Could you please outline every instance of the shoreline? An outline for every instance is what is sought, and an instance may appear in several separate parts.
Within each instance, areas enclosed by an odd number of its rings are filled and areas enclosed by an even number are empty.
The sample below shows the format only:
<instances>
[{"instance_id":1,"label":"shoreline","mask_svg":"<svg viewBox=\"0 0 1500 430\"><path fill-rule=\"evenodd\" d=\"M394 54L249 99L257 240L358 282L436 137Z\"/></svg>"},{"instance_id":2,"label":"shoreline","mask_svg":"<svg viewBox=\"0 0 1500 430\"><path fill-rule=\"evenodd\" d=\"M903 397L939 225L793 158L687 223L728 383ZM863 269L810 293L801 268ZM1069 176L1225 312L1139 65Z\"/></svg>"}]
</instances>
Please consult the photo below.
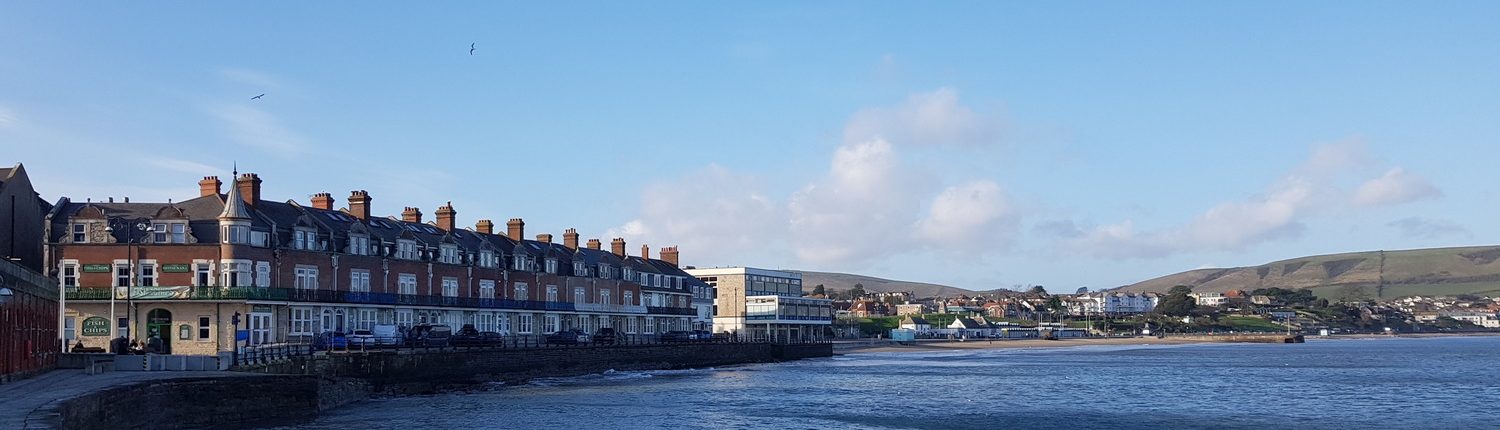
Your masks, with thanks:
<instances>
[{"instance_id":1,"label":"shoreline","mask_svg":"<svg viewBox=\"0 0 1500 430\"><path fill-rule=\"evenodd\" d=\"M889 341L834 343L834 355L904 352L931 352L1006 349L1062 348L1092 346L1211 344L1222 343L1269 343L1265 342L1249 342L1239 338L1228 336L1218 337L1206 335L1202 336L1140 337L1119 337L1073 338L1054 340L1031 339L987 340L943 340L921 341L908 345L894 344ZM1479 332L1475 333L1437 333L1371 334L1341 335L1323 337L1311 336L1304 337L1308 341L1352 340L1363 339L1418 339L1460 337L1500 336L1500 332Z\"/></svg>"}]
</instances>

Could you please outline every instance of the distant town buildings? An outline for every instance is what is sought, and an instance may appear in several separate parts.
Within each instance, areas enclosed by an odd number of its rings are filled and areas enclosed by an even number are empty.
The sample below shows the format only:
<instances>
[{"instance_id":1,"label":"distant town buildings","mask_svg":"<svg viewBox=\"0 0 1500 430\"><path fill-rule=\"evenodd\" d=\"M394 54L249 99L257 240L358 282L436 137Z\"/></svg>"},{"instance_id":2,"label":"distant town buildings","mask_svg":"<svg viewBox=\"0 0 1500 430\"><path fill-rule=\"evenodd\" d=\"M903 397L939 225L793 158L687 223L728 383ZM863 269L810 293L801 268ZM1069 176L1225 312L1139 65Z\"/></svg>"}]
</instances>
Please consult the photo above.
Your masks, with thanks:
<instances>
[{"instance_id":1,"label":"distant town buildings","mask_svg":"<svg viewBox=\"0 0 1500 430\"><path fill-rule=\"evenodd\" d=\"M1161 299L1156 293L1095 292L1074 296L1070 302L1069 312L1074 315L1114 315L1147 313L1153 311Z\"/></svg>"},{"instance_id":2,"label":"distant town buildings","mask_svg":"<svg viewBox=\"0 0 1500 430\"><path fill-rule=\"evenodd\" d=\"M821 339L824 335L824 330L832 324L833 314L832 301L827 299L802 297L802 279L800 273L746 267L690 268L686 272L716 291L713 331L726 332L749 338L776 341Z\"/></svg>"}]
</instances>

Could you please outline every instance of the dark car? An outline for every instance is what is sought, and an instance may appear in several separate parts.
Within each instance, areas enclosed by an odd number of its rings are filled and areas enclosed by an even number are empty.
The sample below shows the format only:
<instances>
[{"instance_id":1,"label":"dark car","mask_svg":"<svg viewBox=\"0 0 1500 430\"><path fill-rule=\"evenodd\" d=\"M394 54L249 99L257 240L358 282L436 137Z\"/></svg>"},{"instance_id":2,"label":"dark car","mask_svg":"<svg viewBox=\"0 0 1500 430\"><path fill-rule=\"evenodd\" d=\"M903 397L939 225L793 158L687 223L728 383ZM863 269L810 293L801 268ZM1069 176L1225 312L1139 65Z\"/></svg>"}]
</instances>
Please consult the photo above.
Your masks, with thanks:
<instances>
[{"instance_id":1,"label":"dark car","mask_svg":"<svg viewBox=\"0 0 1500 430\"><path fill-rule=\"evenodd\" d=\"M491 331L480 332L469 327L465 328L454 334L450 340L450 343L455 346L492 346L502 344L503 337L500 333Z\"/></svg>"},{"instance_id":2,"label":"dark car","mask_svg":"<svg viewBox=\"0 0 1500 430\"><path fill-rule=\"evenodd\" d=\"M600 328L593 334L593 342L597 344L615 344L617 340L617 334L614 328Z\"/></svg>"},{"instance_id":3,"label":"dark car","mask_svg":"<svg viewBox=\"0 0 1500 430\"><path fill-rule=\"evenodd\" d=\"M669 331L662 334L659 339L663 342L691 342L694 340L693 333L688 331Z\"/></svg>"},{"instance_id":4,"label":"dark car","mask_svg":"<svg viewBox=\"0 0 1500 430\"><path fill-rule=\"evenodd\" d=\"M560 331L547 335L545 339L547 344L562 345L576 345L589 342L591 338L588 334L576 329Z\"/></svg>"},{"instance_id":5,"label":"dark car","mask_svg":"<svg viewBox=\"0 0 1500 430\"><path fill-rule=\"evenodd\" d=\"M407 344L413 346L436 347L445 347L450 345L450 341L452 337L452 330L449 326L443 325L435 325L421 324L412 327L407 333Z\"/></svg>"},{"instance_id":6,"label":"dark car","mask_svg":"<svg viewBox=\"0 0 1500 430\"><path fill-rule=\"evenodd\" d=\"M695 330L690 332L694 340L698 342L713 342L715 339L713 333L708 331L702 330Z\"/></svg>"},{"instance_id":7,"label":"dark car","mask_svg":"<svg viewBox=\"0 0 1500 430\"><path fill-rule=\"evenodd\" d=\"M325 331L314 338L312 347L316 350L344 350L348 349L348 339L344 332L337 332Z\"/></svg>"}]
</instances>

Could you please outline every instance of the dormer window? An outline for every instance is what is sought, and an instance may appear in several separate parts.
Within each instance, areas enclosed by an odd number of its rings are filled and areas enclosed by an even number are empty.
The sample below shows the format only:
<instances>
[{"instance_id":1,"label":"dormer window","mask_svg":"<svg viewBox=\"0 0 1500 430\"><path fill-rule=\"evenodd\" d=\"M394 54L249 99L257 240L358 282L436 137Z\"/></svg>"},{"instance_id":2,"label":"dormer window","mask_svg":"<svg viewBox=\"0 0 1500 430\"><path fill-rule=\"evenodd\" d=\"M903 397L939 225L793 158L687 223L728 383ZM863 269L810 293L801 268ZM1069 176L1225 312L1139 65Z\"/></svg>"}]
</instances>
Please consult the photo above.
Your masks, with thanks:
<instances>
[{"instance_id":1,"label":"dormer window","mask_svg":"<svg viewBox=\"0 0 1500 430\"><path fill-rule=\"evenodd\" d=\"M153 243L175 243L179 244L183 243L187 243L187 226L186 222L179 222L158 222L153 224Z\"/></svg>"},{"instance_id":2,"label":"dormer window","mask_svg":"<svg viewBox=\"0 0 1500 430\"><path fill-rule=\"evenodd\" d=\"M635 273L633 269L629 267L622 267L623 275L623 279L629 280L633 280L635 277Z\"/></svg>"},{"instance_id":3,"label":"dormer window","mask_svg":"<svg viewBox=\"0 0 1500 430\"><path fill-rule=\"evenodd\" d=\"M574 276L586 276L586 264L582 262L575 262L573 270L574 270Z\"/></svg>"},{"instance_id":4,"label":"dormer window","mask_svg":"<svg viewBox=\"0 0 1500 430\"><path fill-rule=\"evenodd\" d=\"M481 267L492 268L496 266L496 260L494 252L489 250L481 250L479 253L479 264Z\"/></svg>"},{"instance_id":5,"label":"dormer window","mask_svg":"<svg viewBox=\"0 0 1500 430\"><path fill-rule=\"evenodd\" d=\"M370 241L368 236L361 234L351 234L349 237L349 242L348 253L355 255L370 255Z\"/></svg>"},{"instance_id":6,"label":"dormer window","mask_svg":"<svg viewBox=\"0 0 1500 430\"><path fill-rule=\"evenodd\" d=\"M75 223L71 225L71 234L73 243L88 243L88 225L81 223Z\"/></svg>"},{"instance_id":7,"label":"dormer window","mask_svg":"<svg viewBox=\"0 0 1500 430\"><path fill-rule=\"evenodd\" d=\"M520 271L530 271L530 257L526 255L522 254L516 254L513 259L513 270Z\"/></svg>"},{"instance_id":8,"label":"dormer window","mask_svg":"<svg viewBox=\"0 0 1500 430\"><path fill-rule=\"evenodd\" d=\"M307 229L298 228L293 230L293 237L292 244L294 249L303 250L317 250L317 232Z\"/></svg>"},{"instance_id":9,"label":"dormer window","mask_svg":"<svg viewBox=\"0 0 1500 430\"><path fill-rule=\"evenodd\" d=\"M454 245L445 244L440 246L440 260L442 263L453 264L460 264L460 259L457 247Z\"/></svg>"},{"instance_id":10,"label":"dormer window","mask_svg":"<svg viewBox=\"0 0 1500 430\"><path fill-rule=\"evenodd\" d=\"M247 225L225 225L222 229L221 233L223 242L231 244L245 244L250 242L251 228Z\"/></svg>"},{"instance_id":11,"label":"dormer window","mask_svg":"<svg viewBox=\"0 0 1500 430\"><path fill-rule=\"evenodd\" d=\"M610 266L601 262L598 266L598 270L597 277L604 279L610 279Z\"/></svg>"},{"instance_id":12,"label":"dormer window","mask_svg":"<svg viewBox=\"0 0 1500 430\"><path fill-rule=\"evenodd\" d=\"M545 268L546 273L551 274L557 274L558 270L558 261L554 258L548 258L545 262Z\"/></svg>"},{"instance_id":13,"label":"dormer window","mask_svg":"<svg viewBox=\"0 0 1500 430\"><path fill-rule=\"evenodd\" d=\"M397 251L396 258L408 260L418 260L418 252L417 245L414 241L401 239L397 241Z\"/></svg>"}]
</instances>

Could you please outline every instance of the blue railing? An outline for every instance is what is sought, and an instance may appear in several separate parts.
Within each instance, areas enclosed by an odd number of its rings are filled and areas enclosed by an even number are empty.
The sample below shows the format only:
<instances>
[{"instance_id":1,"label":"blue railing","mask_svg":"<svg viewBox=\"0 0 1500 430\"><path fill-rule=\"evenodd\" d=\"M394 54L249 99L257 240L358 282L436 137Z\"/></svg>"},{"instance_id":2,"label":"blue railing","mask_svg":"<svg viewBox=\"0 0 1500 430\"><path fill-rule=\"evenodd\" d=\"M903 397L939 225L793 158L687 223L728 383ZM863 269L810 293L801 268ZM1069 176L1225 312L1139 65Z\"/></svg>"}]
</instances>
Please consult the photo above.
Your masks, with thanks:
<instances>
[{"instance_id":1,"label":"blue railing","mask_svg":"<svg viewBox=\"0 0 1500 430\"><path fill-rule=\"evenodd\" d=\"M393 305L454 307L572 312L575 308L573 303L523 300L418 295L281 288L237 287L131 287L128 294L137 300L252 300L333 303ZM67 291L67 300L109 300L112 288L80 288ZM691 308L659 308L686 311L672 314L690 315L695 314ZM121 300L125 299L127 288L118 288L116 299Z\"/></svg>"}]
</instances>

